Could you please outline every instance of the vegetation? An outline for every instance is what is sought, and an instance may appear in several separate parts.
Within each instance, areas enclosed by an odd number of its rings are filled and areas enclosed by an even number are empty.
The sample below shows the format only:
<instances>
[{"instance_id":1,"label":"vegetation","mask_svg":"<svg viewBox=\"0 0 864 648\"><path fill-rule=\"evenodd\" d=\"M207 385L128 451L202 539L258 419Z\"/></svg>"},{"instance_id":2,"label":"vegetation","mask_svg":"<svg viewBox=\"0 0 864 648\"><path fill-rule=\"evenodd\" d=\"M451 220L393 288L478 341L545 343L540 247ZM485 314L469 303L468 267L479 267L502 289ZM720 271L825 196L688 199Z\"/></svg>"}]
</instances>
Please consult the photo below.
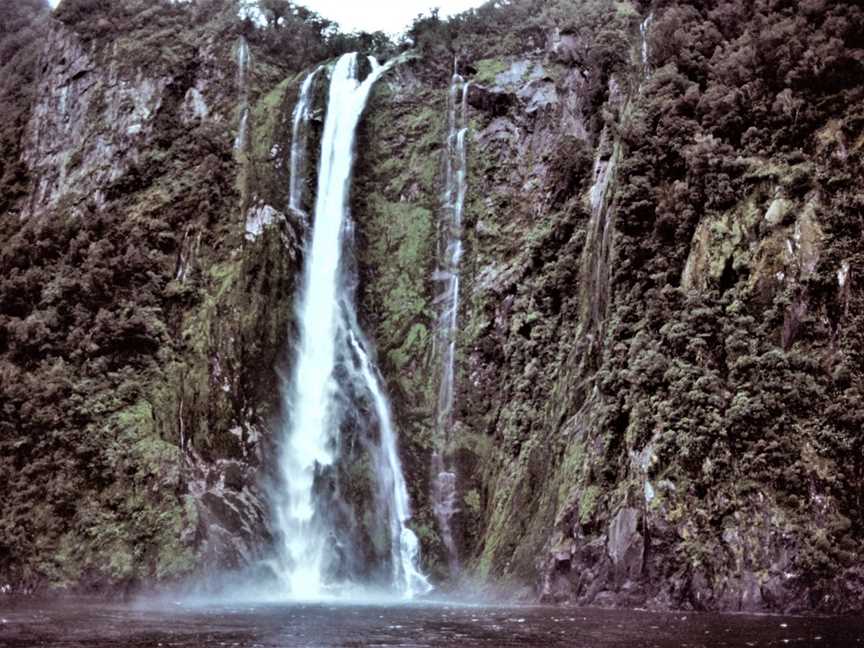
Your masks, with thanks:
<instances>
[{"instance_id":1,"label":"vegetation","mask_svg":"<svg viewBox=\"0 0 864 648\"><path fill-rule=\"evenodd\" d=\"M537 584L538 574L565 581L564 599L592 602L601 587L629 602L728 608L741 605L745 576L755 579L764 608L860 607L864 581L856 562L864 544L864 322L859 273L864 264L864 200L859 189L864 142L864 9L850 0L654 0L498 0L444 21L437 12L417 17L403 42L393 45L382 34L344 34L331 22L291 1L63 0L53 28L41 1L9 0L0 7L0 453L0 578L37 585L126 584L172 578L195 569L205 521L190 492L186 461L251 463L242 425L274 415L275 364L287 337L303 223L280 219L256 241L243 239L243 214L254 202L283 206L291 105L305 69L356 48L387 56L411 46L422 55L394 92L380 86L360 137L355 206L364 325L376 332L380 361L402 429L418 534L439 567L445 556L428 499L430 421L434 406L435 249L445 92L454 62L478 93L506 95L493 112L472 95L459 363L458 429L453 443L464 506L456 525L466 564L482 575ZM121 79L169 79L136 160L104 186L91 186L24 221L18 215L36 180L21 161L34 102L40 41L52 30L74 31L103 73L115 64ZM637 511L646 560L636 584L623 582L609 563L610 530L622 510ZM248 83L252 146L233 152L233 42L244 36L256 61ZM184 101L202 78L216 119L180 121ZM371 492L359 450L346 474L361 511ZM601 163L611 166L609 187L599 208L588 194ZM539 85L555 98L535 113L523 108ZM107 122L87 132L138 146ZM643 62L638 25L652 14ZM69 168L88 163L81 151L69 150Z\"/></svg>"},{"instance_id":2,"label":"vegetation","mask_svg":"<svg viewBox=\"0 0 864 648\"><path fill-rule=\"evenodd\" d=\"M129 53L119 74L131 82L140 74L175 74L152 118L154 131L132 165L115 179L82 197L69 194L53 208L42 207L32 218L19 219L12 201L0 222L0 489L9 494L0 506L0 580L24 587L96 587L177 578L201 562L193 553L200 510L188 499L189 472L181 472L185 451L193 446L205 461L240 456L239 439L229 432L237 426L242 400L230 402L221 385L230 378L240 383L238 353L269 355L263 364L268 368L284 336L284 317L258 307L243 322L250 332L271 316L275 329L248 334L255 341L239 349L224 349L224 337L235 336L232 299L255 300L260 291L283 289L279 276L263 285L255 269L230 260L242 240L235 217L240 208L231 135L225 123L180 120L181 106L194 79L199 47L224 28L224 3L211 3L207 21L191 27L199 5L187 8L171 3L107 3L68 0L56 16L93 44L96 59L107 56L107 41ZM89 115L88 130L108 142L126 135ZM20 138L29 116L25 103L16 115L14 147L27 146ZM19 172L20 194L32 190L31 179ZM34 99L32 83L18 88L20 98ZM101 70L94 71L95 88L104 83ZM103 90L95 109L106 109ZM115 557L110 565L99 558L107 553ZM46 129L39 137L63 137ZM266 262L279 263L281 256L274 253Z\"/></svg>"},{"instance_id":3,"label":"vegetation","mask_svg":"<svg viewBox=\"0 0 864 648\"><path fill-rule=\"evenodd\" d=\"M582 207L592 168L581 141L563 138L533 158L547 164L545 193L522 186L525 161L494 142L475 140L470 194L482 196L465 217L478 223L469 258L483 260L465 317L468 381L461 418L471 429L489 434L498 450L483 459L483 527L475 537L480 571L534 579L537 555L554 529L573 541L578 561L567 597L588 596L591 580L603 581L592 550L621 506L644 506L644 492L653 494L644 522L661 554L644 574L646 588L665 582L679 602L702 606L741 604L740 599L712 600L709 589L736 591L743 569L759 570L766 605L790 606L792 594L777 595L778 564L797 576L789 589L808 593L806 608L829 596L834 605L855 605L855 556L862 545L862 387L857 287L838 286L838 270L861 264L862 204L851 182L861 171L863 74L862 9L854 2L674 1L631 3L492 3L447 22L434 14L417 19L410 37L438 64L436 82L442 83L454 54L467 78L491 85L512 60L530 59L532 50L554 28L574 36L569 66L591 80L582 116L590 124L596 156L601 129L618 140L621 156L610 202L615 231L609 306L603 310L599 341L580 328L579 291L594 305L604 301L591 282L598 267L582 251L589 227ZM654 15L646 46L650 76L641 64L637 25L651 11ZM729 535L744 516L771 518L771 525ZM615 104L606 82L613 77L627 94L625 106ZM769 226L764 217L779 196L785 202L778 223ZM644 472L633 457L649 457ZM795 259L783 256L789 239ZM480 114L478 129L490 122Z\"/></svg>"}]
</instances>

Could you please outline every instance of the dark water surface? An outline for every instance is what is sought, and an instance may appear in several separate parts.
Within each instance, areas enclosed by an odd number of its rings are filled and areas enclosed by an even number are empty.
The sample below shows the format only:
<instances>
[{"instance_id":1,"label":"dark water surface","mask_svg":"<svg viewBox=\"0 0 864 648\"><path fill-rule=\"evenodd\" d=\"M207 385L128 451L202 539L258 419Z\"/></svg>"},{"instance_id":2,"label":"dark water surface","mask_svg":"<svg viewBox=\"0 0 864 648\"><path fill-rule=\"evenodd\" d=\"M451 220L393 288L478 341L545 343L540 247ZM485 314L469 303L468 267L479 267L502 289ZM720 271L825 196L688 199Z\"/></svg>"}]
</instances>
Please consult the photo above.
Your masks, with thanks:
<instances>
[{"instance_id":1,"label":"dark water surface","mask_svg":"<svg viewBox=\"0 0 864 648\"><path fill-rule=\"evenodd\" d=\"M13 648L45 646L71 648L157 647L172 648L262 648L352 646L454 647L479 646L499 647L524 646L583 648L637 647L686 648L793 646L864 647L864 618L814 618L723 615L535 607L489 607L439 604L390 605L304 604L242 604L195 608L178 604L124 606L88 603L41 606L28 601L15 607L0 600L0 647Z\"/></svg>"}]
</instances>

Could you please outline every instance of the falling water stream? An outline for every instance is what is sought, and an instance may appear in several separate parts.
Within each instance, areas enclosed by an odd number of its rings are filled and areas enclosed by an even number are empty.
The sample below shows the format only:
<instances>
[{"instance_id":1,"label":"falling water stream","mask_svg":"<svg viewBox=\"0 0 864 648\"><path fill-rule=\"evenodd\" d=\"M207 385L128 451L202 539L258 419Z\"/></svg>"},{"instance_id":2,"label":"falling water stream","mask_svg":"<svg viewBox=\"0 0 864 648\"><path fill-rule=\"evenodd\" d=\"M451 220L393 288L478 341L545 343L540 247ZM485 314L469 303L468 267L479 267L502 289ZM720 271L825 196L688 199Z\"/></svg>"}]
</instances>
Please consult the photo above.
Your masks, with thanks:
<instances>
[{"instance_id":1,"label":"falling water stream","mask_svg":"<svg viewBox=\"0 0 864 648\"><path fill-rule=\"evenodd\" d=\"M238 87L240 91L240 119L234 145L235 150L241 151L245 149L247 137L249 113L248 98L248 82L247 78L248 74L250 54L248 44L245 38L240 37L237 47L237 65Z\"/></svg>"},{"instance_id":2,"label":"falling water stream","mask_svg":"<svg viewBox=\"0 0 864 648\"><path fill-rule=\"evenodd\" d=\"M296 106L293 113L290 167L289 208L306 222L308 219L303 206L305 194L309 138L309 125L312 115L313 84L323 68L318 68L304 79Z\"/></svg>"},{"instance_id":3,"label":"falling water stream","mask_svg":"<svg viewBox=\"0 0 864 648\"><path fill-rule=\"evenodd\" d=\"M653 21L653 13L649 13L649 14L640 25L641 47L641 58L644 71L646 75L650 73L650 48L648 40L648 37L651 25Z\"/></svg>"},{"instance_id":4,"label":"falling water stream","mask_svg":"<svg viewBox=\"0 0 864 648\"><path fill-rule=\"evenodd\" d=\"M436 414L436 449L432 461L433 482L432 486L432 502L442 539L447 549L451 570L458 568L458 553L453 535L452 518L458 511L458 493L455 468L446 458L447 448L450 444L454 419L455 359L459 304L460 264L463 251L462 237L462 218L467 188L466 136L467 132L467 98L470 85L457 72L455 63L448 101L448 129L445 164L445 185L442 204L438 255L439 265L433 278L443 286L436 300L439 310L436 341L436 354L440 363L440 375Z\"/></svg>"},{"instance_id":5,"label":"falling water stream","mask_svg":"<svg viewBox=\"0 0 864 648\"><path fill-rule=\"evenodd\" d=\"M396 434L383 384L357 320L354 291L356 281L351 262L353 229L348 208L355 149L355 132L373 85L395 62L382 66L369 58L370 73L360 81L359 72L363 63L356 54L345 54L332 66L321 147L311 240L307 244L298 310L299 338L293 375L282 386L287 417L280 460L280 491L274 495L277 531L281 537L278 573L287 592L292 598L312 599L350 589L358 584L353 580L367 571L363 565L352 565L364 552L353 546L352 524L338 526L327 510L335 508L343 514L349 506L331 475L340 458L340 433L347 420L361 415L376 429L370 436L371 467L376 488L373 526L389 541L388 587L407 599L431 588L417 566L419 542L407 525L411 515L408 493L397 450ZM302 192L314 80L320 69L305 79L294 115L294 143L291 154L292 175L290 200L292 209L302 212Z\"/></svg>"}]
</instances>

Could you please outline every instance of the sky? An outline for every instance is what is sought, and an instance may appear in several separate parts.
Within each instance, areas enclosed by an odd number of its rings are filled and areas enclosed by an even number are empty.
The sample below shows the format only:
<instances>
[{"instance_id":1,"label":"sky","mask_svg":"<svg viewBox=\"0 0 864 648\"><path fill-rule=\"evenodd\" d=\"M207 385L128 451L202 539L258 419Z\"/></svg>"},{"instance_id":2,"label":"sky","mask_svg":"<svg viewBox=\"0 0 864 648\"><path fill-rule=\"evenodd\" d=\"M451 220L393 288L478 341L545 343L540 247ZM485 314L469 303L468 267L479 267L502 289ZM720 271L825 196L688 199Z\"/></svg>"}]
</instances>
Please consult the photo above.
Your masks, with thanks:
<instances>
[{"instance_id":1,"label":"sky","mask_svg":"<svg viewBox=\"0 0 864 648\"><path fill-rule=\"evenodd\" d=\"M304 5L325 17L338 22L344 31L362 30L370 32L381 30L387 33L394 33L404 31L418 14L427 12L434 7L438 7L442 16L460 12L483 4L484 0L305 0L298 3Z\"/></svg>"},{"instance_id":2,"label":"sky","mask_svg":"<svg viewBox=\"0 0 864 648\"><path fill-rule=\"evenodd\" d=\"M481 5L485 0L299 0L298 3L310 8L323 16L339 23L343 31L361 30L371 32L380 30L390 34L404 31L419 13L426 13L434 7L439 8L442 17ZM60 0L49 0L52 6L56 6Z\"/></svg>"}]
</instances>

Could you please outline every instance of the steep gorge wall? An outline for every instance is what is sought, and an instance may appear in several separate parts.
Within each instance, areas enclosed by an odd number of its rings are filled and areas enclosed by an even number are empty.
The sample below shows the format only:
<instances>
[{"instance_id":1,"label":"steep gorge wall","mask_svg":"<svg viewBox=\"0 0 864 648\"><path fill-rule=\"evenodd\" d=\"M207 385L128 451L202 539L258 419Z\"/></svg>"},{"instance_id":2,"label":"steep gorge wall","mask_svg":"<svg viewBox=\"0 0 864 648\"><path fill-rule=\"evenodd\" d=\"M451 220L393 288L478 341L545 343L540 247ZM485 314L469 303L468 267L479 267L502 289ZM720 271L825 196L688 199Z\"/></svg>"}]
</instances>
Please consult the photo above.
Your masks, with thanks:
<instances>
[{"instance_id":1,"label":"steep gorge wall","mask_svg":"<svg viewBox=\"0 0 864 648\"><path fill-rule=\"evenodd\" d=\"M492 13L499 34L477 21L455 22L447 46L417 36L421 58L401 66L379 84L361 128L353 203L357 232L362 324L374 342L394 407L425 566L438 580L452 577L431 507L430 465L437 384L433 343L447 92L453 54L470 82L469 173L457 366L457 417L448 453L457 467L460 510L454 520L463 577L547 601L732 610L860 610L864 467L862 438L860 286L862 207L856 188L862 157L862 13L848 3L555 1L534 12L525 0L529 21ZM0 581L26 589L140 586L254 564L267 550L270 534L265 497L278 412L278 371L291 352L293 296L307 222L287 208L291 113L303 74L254 59L244 91L236 73L237 21L166 3L145 13L126 3L99 21L59 15L40 63L41 83L23 143L28 195L3 217L0 286L0 488L11 495L0 506ZM232 151L244 95L250 107L248 148Z\"/></svg>"},{"instance_id":2,"label":"steep gorge wall","mask_svg":"<svg viewBox=\"0 0 864 648\"><path fill-rule=\"evenodd\" d=\"M27 199L3 220L0 358L3 410L0 482L5 493L0 536L0 579L15 591L139 587L245 566L258 558L269 534L269 514L261 491L277 408L276 367L287 336L302 227L271 206L284 204L283 180L270 160L281 105L264 95L255 134L247 152L232 152L239 94L233 27L210 14L201 22L185 8L154 6L145 16L122 4L102 20L129 20L110 41L93 34L92 16L75 16L75 3L51 27L39 64L40 79L22 150L31 185ZM270 71L261 65L245 91L258 100L262 79L269 87Z\"/></svg>"},{"instance_id":3,"label":"steep gorge wall","mask_svg":"<svg viewBox=\"0 0 864 648\"><path fill-rule=\"evenodd\" d=\"M862 90L861 12L851 5L769 5L664 3L655 7L610 3L627 44L600 88L589 52L604 48L603 31L594 42L575 16L567 29L547 30L547 47L487 57L466 35L458 64L473 88L462 326L459 341L457 420L451 452L459 460L459 547L471 576L521 586L549 601L738 610L859 610L861 597L861 371L854 277L861 251L861 205L851 182L861 164L861 122L856 102ZM434 324L434 223L440 204L440 184L428 183L444 145L446 67L427 58L427 65L396 81L371 113L360 219L367 275L366 306L408 439L427 555L443 570L443 551L427 504L430 425L434 402L431 329ZM755 55L759 45L782 37L788 48L770 60ZM655 10L644 44L638 27ZM836 55L819 49L836 33Z\"/></svg>"}]
</instances>

